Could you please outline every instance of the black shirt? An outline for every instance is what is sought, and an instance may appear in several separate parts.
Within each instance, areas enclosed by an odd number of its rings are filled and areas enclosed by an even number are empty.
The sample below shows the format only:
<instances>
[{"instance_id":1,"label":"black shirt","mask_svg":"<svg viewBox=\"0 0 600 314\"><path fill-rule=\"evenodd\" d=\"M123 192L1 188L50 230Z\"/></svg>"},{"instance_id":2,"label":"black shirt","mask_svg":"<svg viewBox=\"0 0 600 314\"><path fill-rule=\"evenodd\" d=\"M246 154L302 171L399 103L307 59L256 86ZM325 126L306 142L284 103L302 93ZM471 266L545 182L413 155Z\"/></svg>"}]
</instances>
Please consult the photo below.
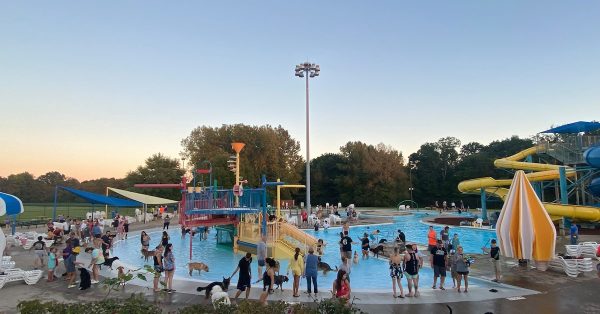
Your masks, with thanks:
<instances>
[{"instance_id":1,"label":"black shirt","mask_svg":"<svg viewBox=\"0 0 600 314\"><path fill-rule=\"evenodd\" d=\"M32 246L34 247L34 250L44 250L46 247L46 245L44 241L38 240L40 241L36 241Z\"/></svg>"},{"instance_id":2,"label":"black shirt","mask_svg":"<svg viewBox=\"0 0 600 314\"><path fill-rule=\"evenodd\" d=\"M431 254L433 255L433 264L434 266L445 267L446 261L445 262L445 257L447 254L445 247L439 248L436 247L431 250Z\"/></svg>"},{"instance_id":3,"label":"black shirt","mask_svg":"<svg viewBox=\"0 0 600 314\"><path fill-rule=\"evenodd\" d=\"M349 236L345 236L341 239L342 249L342 250L346 252L348 251L352 251L352 245L351 247L352 240Z\"/></svg>"},{"instance_id":4,"label":"black shirt","mask_svg":"<svg viewBox=\"0 0 600 314\"><path fill-rule=\"evenodd\" d=\"M366 237L361 240L362 244L362 248L364 249L368 249L369 247L369 239Z\"/></svg>"},{"instance_id":5,"label":"black shirt","mask_svg":"<svg viewBox=\"0 0 600 314\"><path fill-rule=\"evenodd\" d=\"M399 238L402 242L406 242L405 234L402 232L400 232L398 238L399 236Z\"/></svg>"},{"instance_id":6,"label":"black shirt","mask_svg":"<svg viewBox=\"0 0 600 314\"><path fill-rule=\"evenodd\" d=\"M246 260L245 256L239 261L238 265L239 269L239 280L241 281L244 279L249 280L250 278L250 270L251 260Z\"/></svg>"},{"instance_id":7,"label":"black shirt","mask_svg":"<svg viewBox=\"0 0 600 314\"><path fill-rule=\"evenodd\" d=\"M491 247L490 252L490 257L496 259L494 260L499 260L499 247Z\"/></svg>"}]
</instances>

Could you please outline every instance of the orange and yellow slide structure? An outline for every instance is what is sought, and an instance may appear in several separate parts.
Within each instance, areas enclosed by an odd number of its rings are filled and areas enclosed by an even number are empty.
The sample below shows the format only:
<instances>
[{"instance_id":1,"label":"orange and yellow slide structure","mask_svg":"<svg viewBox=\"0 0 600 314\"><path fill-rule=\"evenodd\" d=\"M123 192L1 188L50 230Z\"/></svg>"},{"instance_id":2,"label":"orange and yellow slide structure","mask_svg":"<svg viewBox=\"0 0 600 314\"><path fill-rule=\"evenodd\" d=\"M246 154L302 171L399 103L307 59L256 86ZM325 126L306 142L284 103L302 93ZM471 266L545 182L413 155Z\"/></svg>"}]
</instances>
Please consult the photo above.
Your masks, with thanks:
<instances>
[{"instance_id":1,"label":"orange and yellow slide structure","mask_svg":"<svg viewBox=\"0 0 600 314\"><path fill-rule=\"evenodd\" d=\"M535 182L557 180L560 178L560 171L563 166L557 165L527 162L521 161L532 155L542 152L547 148L543 144L526 149L511 156L495 160L494 165L499 168L530 171L534 171L526 174L528 181ZM508 186L512 184L513 179L496 179L489 177L461 181L457 187L461 193L478 193L483 189L487 193L495 195L504 201L508 192ZM574 205L549 203L543 203L544 207L554 220L563 217L579 220L592 221L600 221L600 208L594 207ZM576 176L576 171L572 168L568 167L564 167L565 177L572 177Z\"/></svg>"}]
</instances>

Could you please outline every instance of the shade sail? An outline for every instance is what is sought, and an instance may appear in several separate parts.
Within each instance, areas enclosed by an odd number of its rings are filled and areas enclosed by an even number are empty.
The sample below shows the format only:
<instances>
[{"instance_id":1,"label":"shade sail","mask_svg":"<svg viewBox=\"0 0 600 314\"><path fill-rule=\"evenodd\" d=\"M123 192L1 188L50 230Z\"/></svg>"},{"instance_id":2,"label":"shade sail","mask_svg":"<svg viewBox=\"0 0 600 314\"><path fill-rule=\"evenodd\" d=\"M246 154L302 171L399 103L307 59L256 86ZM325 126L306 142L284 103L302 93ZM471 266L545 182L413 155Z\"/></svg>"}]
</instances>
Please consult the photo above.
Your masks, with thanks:
<instances>
[{"instance_id":1,"label":"shade sail","mask_svg":"<svg viewBox=\"0 0 600 314\"><path fill-rule=\"evenodd\" d=\"M13 215L22 213L24 210L23 204L19 198L13 195L0 192L0 216L7 215Z\"/></svg>"},{"instance_id":2,"label":"shade sail","mask_svg":"<svg viewBox=\"0 0 600 314\"><path fill-rule=\"evenodd\" d=\"M157 205L174 204L180 202L173 200L152 196L148 195L124 190L120 189L114 188L109 187L108 189L125 197L144 204L151 205Z\"/></svg>"},{"instance_id":3,"label":"shade sail","mask_svg":"<svg viewBox=\"0 0 600 314\"><path fill-rule=\"evenodd\" d=\"M117 207L138 207L142 205L142 203L135 201L106 196L90 192L75 189L67 187L58 187L75 195L84 199L89 203L107 205Z\"/></svg>"},{"instance_id":4,"label":"shade sail","mask_svg":"<svg viewBox=\"0 0 600 314\"><path fill-rule=\"evenodd\" d=\"M594 131L600 129L600 122L594 121L589 122L583 121L575 122L563 125L546 130L539 133L544 133L567 134L574 134L582 132L587 132Z\"/></svg>"},{"instance_id":5,"label":"shade sail","mask_svg":"<svg viewBox=\"0 0 600 314\"><path fill-rule=\"evenodd\" d=\"M503 207L496 225L496 232L499 239L501 253L505 256L520 259L527 259L542 262L551 261L554 257L555 251L556 231L553 223L523 171L519 170L515 175L505 200Z\"/></svg>"}]
</instances>

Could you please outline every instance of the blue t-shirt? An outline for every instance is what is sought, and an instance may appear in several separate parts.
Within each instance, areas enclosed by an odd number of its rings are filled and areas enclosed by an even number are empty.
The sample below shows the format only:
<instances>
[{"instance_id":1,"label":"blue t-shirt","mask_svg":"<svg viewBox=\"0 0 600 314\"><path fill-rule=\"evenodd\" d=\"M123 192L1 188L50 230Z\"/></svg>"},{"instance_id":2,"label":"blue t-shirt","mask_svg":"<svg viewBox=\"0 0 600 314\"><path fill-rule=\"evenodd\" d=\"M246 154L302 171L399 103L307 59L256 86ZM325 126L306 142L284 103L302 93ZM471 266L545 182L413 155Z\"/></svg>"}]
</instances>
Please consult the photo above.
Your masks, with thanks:
<instances>
[{"instance_id":1,"label":"blue t-shirt","mask_svg":"<svg viewBox=\"0 0 600 314\"><path fill-rule=\"evenodd\" d=\"M571 224L570 232L571 236L576 236L578 234L578 230L577 225L573 224L572 226Z\"/></svg>"},{"instance_id":2,"label":"blue t-shirt","mask_svg":"<svg viewBox=\"0 0 600 314\"><path fill-rule=\"evenodd\" d=\"M100 234L102 233L101 228L97 225L95 225L92 230L93 234L96 235Z\"/></svg>"},{"instance_id":3,"label":"blue t-shirt","mask_svg":"<svg viewBox=\"0 0 600 314\"><path fill-rule=\"evenodd\" d=\"M316 255L312 254L308 254L306 257L306 262L305 260L306 265L305 270L305 274L309 276L317 276L318 264L318 258Z\"/></svg>"}]
</instances>

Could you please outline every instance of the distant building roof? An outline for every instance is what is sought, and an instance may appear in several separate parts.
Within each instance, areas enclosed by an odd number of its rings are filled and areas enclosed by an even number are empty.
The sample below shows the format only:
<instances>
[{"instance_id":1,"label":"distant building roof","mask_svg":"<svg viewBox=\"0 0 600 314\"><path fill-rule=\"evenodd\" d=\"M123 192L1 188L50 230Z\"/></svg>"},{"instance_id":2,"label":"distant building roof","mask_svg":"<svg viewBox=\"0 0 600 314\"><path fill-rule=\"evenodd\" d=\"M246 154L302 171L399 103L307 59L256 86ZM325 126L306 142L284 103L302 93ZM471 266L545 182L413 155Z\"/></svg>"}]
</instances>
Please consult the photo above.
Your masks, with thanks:
<instances>
[{"instance_id":1,"label":"distant building roof","mask_svg":"<svg viewBox=\"0 0 600 314\"><path fill-rule=\"evenodd\" d=\"M567 134L574 134L582 132L587 132L594 131L600 129L600 122L594 121L589 122L583 121L574 122L556 127L540 132L541 133Z\"/></svg>"}]
</instances>

